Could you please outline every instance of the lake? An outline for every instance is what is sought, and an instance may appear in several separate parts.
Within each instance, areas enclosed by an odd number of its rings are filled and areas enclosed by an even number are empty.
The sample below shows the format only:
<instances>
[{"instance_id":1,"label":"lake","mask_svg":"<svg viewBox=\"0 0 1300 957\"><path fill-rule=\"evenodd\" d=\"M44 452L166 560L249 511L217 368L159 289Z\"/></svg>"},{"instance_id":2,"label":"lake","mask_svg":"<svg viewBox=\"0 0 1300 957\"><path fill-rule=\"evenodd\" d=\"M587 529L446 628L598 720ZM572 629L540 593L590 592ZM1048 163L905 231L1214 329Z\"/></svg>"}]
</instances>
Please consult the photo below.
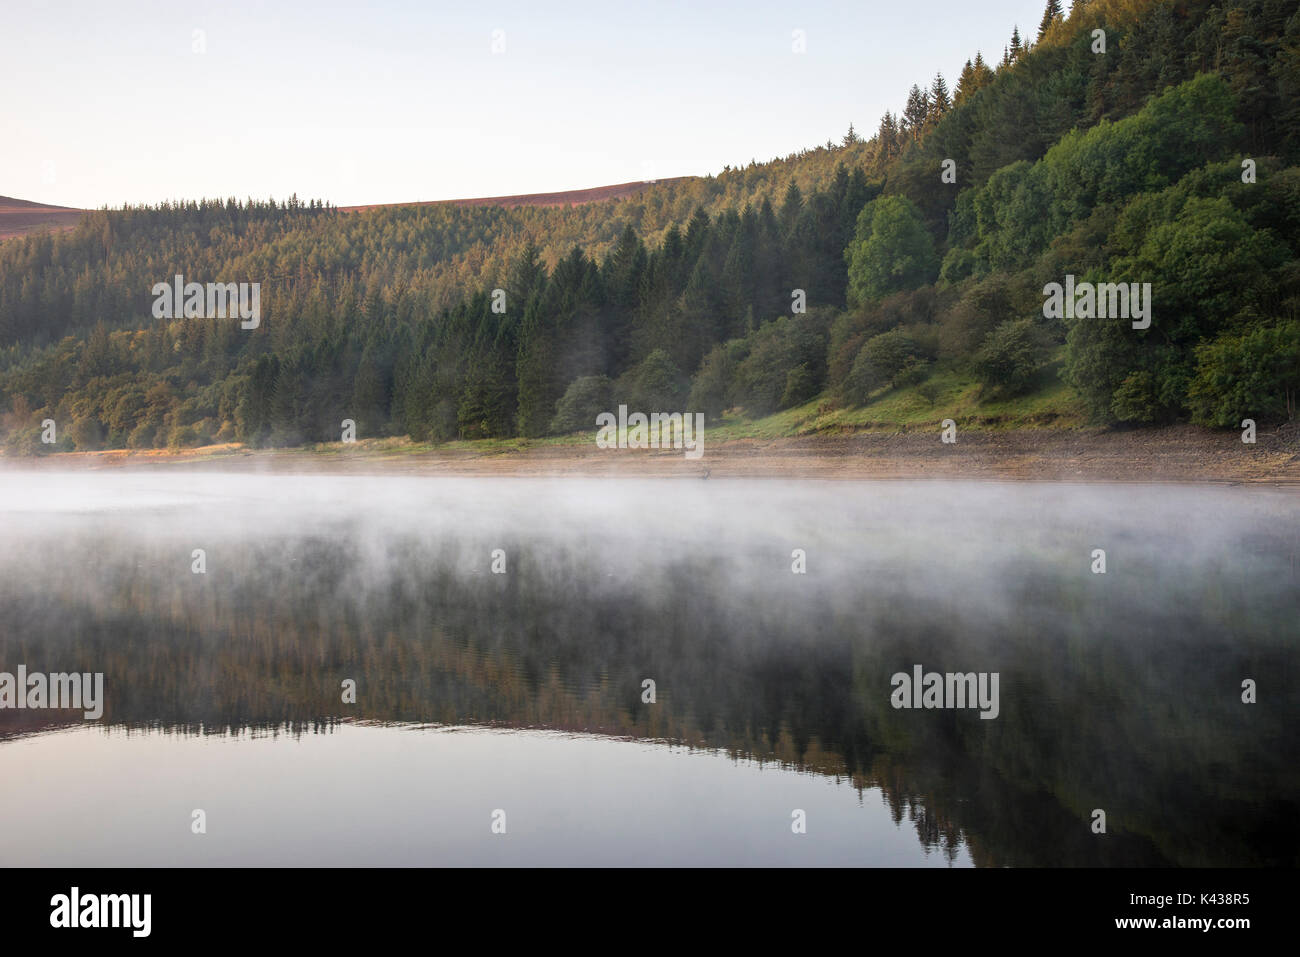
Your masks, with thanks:
<instances>
[{"instance_id":1,"label":"lake","mask_svg":"<svg viewBox=\"0 0 1300 957\"><path fill-rule=\"evenodd\" d=\"M0 673L104 675L100 717L67 708L0 708L0 862L10 865L393 865L604 864L934 866L1296 865L1300 851L1300 694L1300 489L1238 486L952 482L568 479L218 473L173 468L150 471L0 470Z\"/></svg>"}]
</instances>

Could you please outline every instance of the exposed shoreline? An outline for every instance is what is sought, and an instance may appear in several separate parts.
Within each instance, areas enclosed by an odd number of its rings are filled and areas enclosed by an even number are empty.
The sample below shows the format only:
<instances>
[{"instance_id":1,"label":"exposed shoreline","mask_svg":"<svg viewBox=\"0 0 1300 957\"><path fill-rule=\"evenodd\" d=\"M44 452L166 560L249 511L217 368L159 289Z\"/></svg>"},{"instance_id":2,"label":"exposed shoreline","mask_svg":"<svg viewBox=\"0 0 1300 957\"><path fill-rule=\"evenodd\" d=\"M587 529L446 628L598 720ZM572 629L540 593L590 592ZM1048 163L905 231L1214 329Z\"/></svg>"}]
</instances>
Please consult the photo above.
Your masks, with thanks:
<instances>
[{"instance_id":1,"label":"exposed shoreline","mask_svg":"<svg viewBox=\"0 0 1300 957\"><path fill-rule=\"evenodd\" d=\"M477 476L845 479L963 479L1084 482L1196 482L1300 485L1300 425L1260 432L1254 445L1242 443L1239 432L1222 432L1188 426L1120 431L1008 430L964 430L955 444L943 445L936 430L887 432L876 431L763 439L747 438L705 441L703 458L687 459L681 450L601 450L593 443L456 443L440 447L416 446L402 440L379 440L288 449L255 450L232 444L175 452L152 450L55 453L33 458L0 456L0 467L40 470L85 469L201 469L205 471L358 474L416 474Z\"/></svg>"}]
</instances>

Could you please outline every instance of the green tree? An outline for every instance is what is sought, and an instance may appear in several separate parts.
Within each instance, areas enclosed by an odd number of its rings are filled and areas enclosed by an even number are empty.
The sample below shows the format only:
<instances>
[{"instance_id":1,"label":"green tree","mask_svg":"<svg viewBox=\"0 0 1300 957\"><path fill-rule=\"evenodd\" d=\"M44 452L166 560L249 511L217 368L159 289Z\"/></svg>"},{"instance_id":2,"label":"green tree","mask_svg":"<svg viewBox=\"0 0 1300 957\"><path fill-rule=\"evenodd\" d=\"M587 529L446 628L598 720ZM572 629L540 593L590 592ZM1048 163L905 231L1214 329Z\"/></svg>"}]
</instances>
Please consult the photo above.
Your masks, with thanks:
<instances>
[{"instance_id":1,"label":"green tree","mask_svg":"<svg viewBox=\"0 0 1300 957\"><path fill-rule=\"evenodd\" d=\"M603 412L615 412L612 383L606 376L588 376L573 380L557 404L556 413L548 428L552 433L563 434L596 429L596 417Z\"/></svg>"},{"instance_id":2,"label":"green tree","mask_svg":"<svg viewBox=\"0 0 1300 957\"><path fill-rule=\"evenodd\" d=\"M915 340L901 330L893 330L869 338L862 346L854 362L845 384L846 398L858 405L866 404L872 393L881 388L895 384L898 377L915 364L919 356L920 350Z\"/></svg>"},{"instance_id":3,"label":"green tree","mask_svg":"<svg viewBox=\"0 0 1300 957\"><path fill-rule=\"evenodd\" d=\"M1063 11L1059 0L1048 0L1038 31L1037 37L1040 42L1054 23L1063 21L1064 17Z\"/></svg>"},{"instance_id":4,"label":"green tree","mask_svg":"<svg viewBox=\"0 0 1300 957\"><path fill-rule=\"evenodd\" d=\"M1297 396L1300 392L1300 322L1292 320L1259 327L1240 334L1226 334L1200 345L1196 351L1197 369L1189 390L1189 402L1195 421L1220 427L1239 428L1243 419L1250 418L1260 423L1294 420L1297 413Z\"/></svg>"},{"instance_id":5,"label":"green tree","mask_svg":"<svg viewBox=\"0 0 1300 957\"><path fill-rule=\"evenodd\" d=\"M864 207L858 218L856 236L844 253L848 263L849 297L851 304L860 305L896 291L910 289L932 281L937 275L939 264L932 238L924 226L920 213L911 201L901 196L888 196L876 200Z\"/></svg>"},{"instance_id":6,"label":"green tree","mask_svg":"<svg viewBox=\"0 0 1300 957\"><path fill-rule=\"evenodd\" d=\"M1041 360L1042 348L1034 321L1030 319L1008 320L989 333L980 349L972 359L972 369L983 386L995 394L1016 395L1026 391L1032 383Z\"/></svg>"}]
</instances>

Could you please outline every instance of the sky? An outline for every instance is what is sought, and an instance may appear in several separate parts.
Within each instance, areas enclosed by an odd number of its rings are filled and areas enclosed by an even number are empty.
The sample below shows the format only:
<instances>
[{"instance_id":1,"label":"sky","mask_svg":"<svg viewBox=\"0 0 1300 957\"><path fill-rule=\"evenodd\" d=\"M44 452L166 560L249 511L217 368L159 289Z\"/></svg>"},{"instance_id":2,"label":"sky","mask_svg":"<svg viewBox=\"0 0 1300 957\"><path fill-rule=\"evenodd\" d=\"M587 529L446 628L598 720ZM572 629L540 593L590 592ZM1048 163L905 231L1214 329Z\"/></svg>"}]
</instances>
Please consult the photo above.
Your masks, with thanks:
<instances>
[{"instance_id":1,"label":"sky","mask_svg":"<svg viewBox=\"0 0 1300 957\"><path fill-rule=\"evenodd\" d=\"M0 36L0 194L75 208L226 196L322 198L341 206L556 191L683 175L704 175L840 139L850 124L869 136L885 110L900 111L909 87L943 73L953 88L963 63L979 49L996 62L1014 27L1034 37L1044 0L993 0L665 2L445 2L408 0L186 3L175 0L78 0L48 3L8 1Z\"/></svg>"}]
</instances>

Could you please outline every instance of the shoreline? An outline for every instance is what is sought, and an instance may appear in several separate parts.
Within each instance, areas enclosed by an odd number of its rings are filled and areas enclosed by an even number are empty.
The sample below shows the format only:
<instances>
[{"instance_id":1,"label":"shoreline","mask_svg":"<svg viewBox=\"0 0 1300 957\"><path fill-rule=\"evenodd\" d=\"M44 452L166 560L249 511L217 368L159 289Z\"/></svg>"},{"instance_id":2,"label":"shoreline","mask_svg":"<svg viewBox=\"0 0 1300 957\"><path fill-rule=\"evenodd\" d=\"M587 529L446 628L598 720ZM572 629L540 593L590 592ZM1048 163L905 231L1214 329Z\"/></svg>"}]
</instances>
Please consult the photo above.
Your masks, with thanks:
<instances>
[{"instance_id":1,"label":"shoreline","mask_svg":"<svg viewBox=\"0 0 1300 957\"><path fill-rule=\"evenodd\" d=\"M839 435L720 439L705 443L703 458L688 460L682 450L601 450L593 443L517 440L425 446L396 438L260 451L233 444L180 451L128 450L53 453L36 457L0 456L0 468L31 470L161 470L181 468L228 472L563 477L865 479L915 480L920 479L1138 483L1167 482L1300 485L1300 423L1259 433L1255 445L1242 444L1238 431L1219 432L1192 426L1117 431L1009 430L964 430L955 444L943 445L936 430L887 432L862 431Z\"/></svg>"}]
</instances>

